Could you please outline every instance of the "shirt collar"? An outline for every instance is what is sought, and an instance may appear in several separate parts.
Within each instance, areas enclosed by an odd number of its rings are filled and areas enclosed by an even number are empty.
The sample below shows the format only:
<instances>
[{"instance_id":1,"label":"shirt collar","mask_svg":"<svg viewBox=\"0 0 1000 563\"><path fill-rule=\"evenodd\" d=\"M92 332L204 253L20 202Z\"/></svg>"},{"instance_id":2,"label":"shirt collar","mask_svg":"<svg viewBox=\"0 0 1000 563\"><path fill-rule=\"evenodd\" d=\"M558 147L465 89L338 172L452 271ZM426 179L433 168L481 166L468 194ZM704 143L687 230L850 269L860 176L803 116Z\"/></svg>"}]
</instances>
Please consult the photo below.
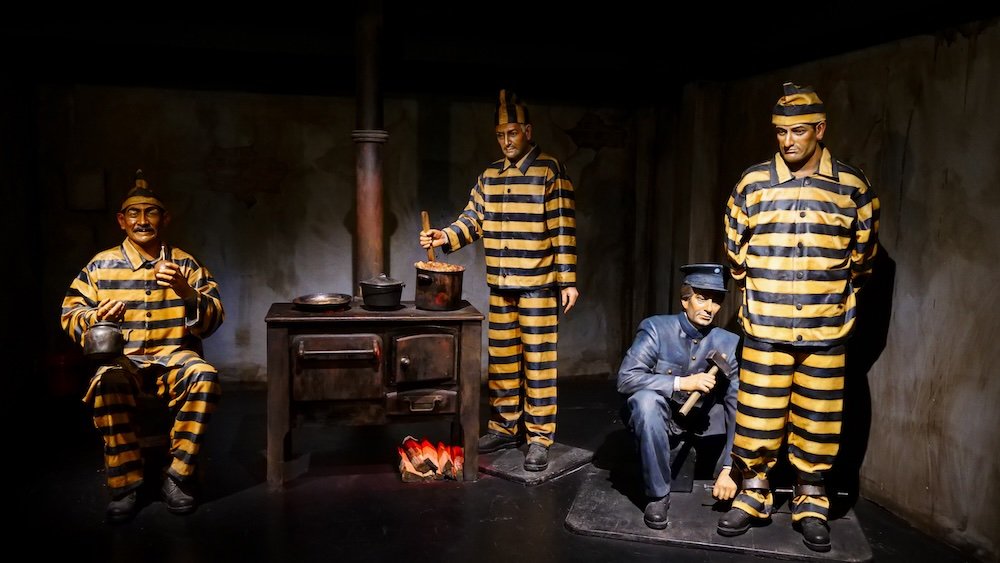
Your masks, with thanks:
<instances>
[{"instance_id":1,"label":"shirt collar","mask_svg":"<svg viewBox=\"0 0 1000 563\"><path fill-rule=\"evenodd\" d=\"M770 165L771 179L770 186L774 186L791 180L793 176L786 163L779 153L775 153ZM839 182L839 169L828 148L821 144L819 145L822 150L820 163L816 175L824 176L830 178L835 182Z\"/></svg>"},{"instance_id":2,"label":"shirt collar","mask_svg":"<svg viewBox=\"0 0 1000 563\"><path fill-rule=\"evenodd\" d=\"M121 247L126 260L127 260L133 271L135 271L139 269L148 262L157 262L161 257L157 257L151 260L147 260L136 246L130 239L126 238L122 244Z\"/></svg>"},{"instance_id":3,"label":"shirt collar","mask_svg":"<svg viewBox=\"0 0 1000 563\"><path fill-rule=\"evenodd\" d=\"M517 168L525 176L530 167L541 153L537 145L532 145L532 148L525 154L521 158L517 163L511 163L508 158L504 158L501 168L501 173L505 171L512 166Z\"/></svg>"}]
</instances>

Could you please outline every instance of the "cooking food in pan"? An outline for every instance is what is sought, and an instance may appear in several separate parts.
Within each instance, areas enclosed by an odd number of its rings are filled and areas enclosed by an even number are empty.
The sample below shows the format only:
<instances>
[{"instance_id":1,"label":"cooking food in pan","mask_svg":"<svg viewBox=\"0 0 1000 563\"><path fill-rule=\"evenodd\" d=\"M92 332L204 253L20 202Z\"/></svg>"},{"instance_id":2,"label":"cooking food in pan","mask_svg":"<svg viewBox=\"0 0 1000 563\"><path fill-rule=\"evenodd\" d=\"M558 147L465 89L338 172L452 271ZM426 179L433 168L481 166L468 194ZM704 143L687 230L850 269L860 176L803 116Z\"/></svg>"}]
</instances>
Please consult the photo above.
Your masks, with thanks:
<instances>
[{"instance_id":1,"label":"cooking food in pan","mask_svg":"<svg viewBox=\"0 0 1000 563\"><path fill-rule=\"evenodd\" d=\"M457 272L464 271L464 266L445 263L437 261L420 261L415 263L415 268L438 272Z\"/></svg>"}]
</instances>

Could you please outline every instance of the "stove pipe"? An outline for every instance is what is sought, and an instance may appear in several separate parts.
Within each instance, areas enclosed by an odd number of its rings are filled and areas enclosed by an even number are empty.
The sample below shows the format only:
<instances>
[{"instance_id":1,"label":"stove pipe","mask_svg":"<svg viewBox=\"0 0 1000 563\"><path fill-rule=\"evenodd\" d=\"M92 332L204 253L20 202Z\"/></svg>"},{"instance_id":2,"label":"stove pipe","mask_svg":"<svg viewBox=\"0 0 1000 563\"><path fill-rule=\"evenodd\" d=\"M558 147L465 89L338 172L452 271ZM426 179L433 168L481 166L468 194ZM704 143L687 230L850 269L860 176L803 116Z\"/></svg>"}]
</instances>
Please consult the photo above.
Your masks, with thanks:
<instances>
[{"instance_id":1,"label":"stove pipe","mask_svg":"<svg viewBox=\"0 0 1000 563\"><path fill-rule=\"evenodd\" d=\"M356 226L354 273L354 289L358 290L360 281L370 279L385 271L384 258L384 227L382 155L382 145L388 140L388 132L383 129L382 93L379 78L379 45L382 23L382 4L380 0L368 0L359 7L356 30L357 52L357 106L356 129L351 133L356 146Z\"/></svg>"}]
</instances>

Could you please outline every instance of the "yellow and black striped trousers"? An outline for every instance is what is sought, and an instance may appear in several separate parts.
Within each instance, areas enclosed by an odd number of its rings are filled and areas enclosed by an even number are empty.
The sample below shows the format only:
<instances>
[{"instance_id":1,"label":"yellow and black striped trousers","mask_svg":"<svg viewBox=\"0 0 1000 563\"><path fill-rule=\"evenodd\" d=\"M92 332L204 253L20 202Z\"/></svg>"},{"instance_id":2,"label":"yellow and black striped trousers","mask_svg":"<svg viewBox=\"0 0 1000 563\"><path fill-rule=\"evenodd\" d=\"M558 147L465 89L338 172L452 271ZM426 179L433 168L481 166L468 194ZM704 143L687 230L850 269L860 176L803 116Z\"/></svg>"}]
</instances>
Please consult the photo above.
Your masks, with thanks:
<instances>
[{"instance_id":1,"label":"yellow and black striped trousers","mask_svg":"<svg viewBox=\"0 0 1000 563\"><path fill-rule=\"evenodd\" d=\"M528 442L538 443L547 447L553 444L556 426L557 386L558 299L556 291L548 288L523 292L511 292L491 290L488 320L489 358L488 380L491 415L488 427L492 433L517 436L522 415Z\"/></svg>"},{"instance_id":2,"label":"yellow and black striped trousers","mask_svg":"<svg viewBox=\"0 0 1000 563\"><path fill-rule=\"evenodd\" d=\"M839 449L843 405L845 345L801 348L771 344L746 336L742 353L735 436L732 454L738 466L745 468L744 477L764 478L777 461L777 455L786 437L789 462L797 470L799 482L806 484L821 484L823 472L830 469ZM742 491L732 504L755 517L765 518L771 513L773 500L771 492L751 489ZM810 515L827 520L829 509L829 497L800 495L792 500L792 518L795 522Z\"/></svg>"},{"instance_id":3,"label":"yellow and black striped trousers","mask_svg":"<svg viewBox=\"0 0 1000 563\"><path fill-rule=\"evenodd\" d=\"M170 433L169 453L172 461L166 472L180 482L194 475L198 454L203 442L208 422L221 396L221 388L216 369L191 350L183 350L166 356L144 356L122 357L114 364L102 366L92 379L84 401L92 404L94 425L103 438L107 482L113 497L118 497L139 487L143 481L143 461L134 423L136 396L139 392L149 392L166 401L175 418Z\"/></svg>"}]
</instances>

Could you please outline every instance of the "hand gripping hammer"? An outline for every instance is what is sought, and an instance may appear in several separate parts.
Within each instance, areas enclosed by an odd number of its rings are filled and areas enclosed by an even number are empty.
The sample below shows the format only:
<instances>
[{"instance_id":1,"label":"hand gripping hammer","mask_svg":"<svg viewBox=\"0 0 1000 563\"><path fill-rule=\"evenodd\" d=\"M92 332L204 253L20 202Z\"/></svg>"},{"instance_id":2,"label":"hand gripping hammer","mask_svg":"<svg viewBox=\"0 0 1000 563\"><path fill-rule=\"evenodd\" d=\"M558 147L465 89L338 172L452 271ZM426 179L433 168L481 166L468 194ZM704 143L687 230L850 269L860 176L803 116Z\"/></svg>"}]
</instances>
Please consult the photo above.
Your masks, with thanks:
<instances>
[{"instance_id":1,"label":"hand gripping hammer","mask_svg":"<svg viewBox=\"0 0 1000 563\"><path fill-rule=\"evenodd\" d=\"M730 367L722 354L717 351L713 350L708 355L706 359L711 366L707 375L715 376L717 372L721 369L727 377L730 375ZM680 414L687 415L703 394L699 391L694 391L680 409Z\"/></svg>"}]
</instances>

